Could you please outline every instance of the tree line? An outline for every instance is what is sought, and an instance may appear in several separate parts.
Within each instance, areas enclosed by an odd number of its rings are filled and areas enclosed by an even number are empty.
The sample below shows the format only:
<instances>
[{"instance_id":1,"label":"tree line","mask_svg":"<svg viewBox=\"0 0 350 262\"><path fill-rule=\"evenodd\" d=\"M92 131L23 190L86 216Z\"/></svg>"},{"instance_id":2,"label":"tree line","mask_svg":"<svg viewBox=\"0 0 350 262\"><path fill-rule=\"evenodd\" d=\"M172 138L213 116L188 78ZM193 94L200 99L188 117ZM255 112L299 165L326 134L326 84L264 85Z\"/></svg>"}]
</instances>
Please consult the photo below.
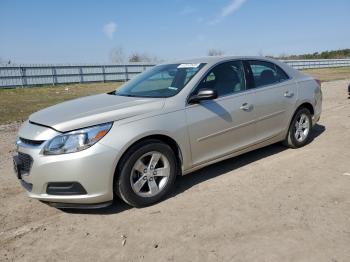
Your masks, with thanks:
<instances>
[{"instance_id":1,"label":"tree line","mask_svg":"<svg viewBox=\"0 0 350 262\"><path fill-rule=\"evenodd\" d=\"M131 54L125 54L123 47L117 47L110 50L109 58L110 62L115 63L135 62L158 63L165 61L156 56L149 55L149 54L136 51L129 53ZM350 58L350 48L348 49L344 49L334 50L319 52L309 53L298 55L289 55L283 54L279 56L266 56L272 58L288 60L295 59L335 59ZM218 49L212 48L207 51L207 56L221 56L225 55L225 51ZM12 64L13 62L8 59L4 59L0 57L0 64Z\"/></svg>"},{"instance_id":2,"label":"tree line","mask_svg":"<svg viewBox=\"0 0 350 262\"><path fill-rule=\"evenodd\" d=\"M335 50L319 52L310 53L298 55L281 55L274 58L283 59L287 59L285 60L292 59L337 59L350 58L350 49L342 49L338 50Z\"/></svg>"},{"instance_id":3,"label":"tree line","mask_svg":"<svg viewBox=\"0 0 350 262\"><path fill-rule=\"evenodd\" d=\"M334 50L319 52L309 53L297 55L289 55L283 54L278 56L274 56L266 55L268 57L279 59L289 60L294 59L335 59L350 58L350 49L340 49L338 50ZM119 47L112 50L110 55L110 59L112 63L138 62L158 63L164 61L155 56L151 56L145 53L138 52L136 51L131 53L127 56L122 48ZM225 55L225 51L218 49L212 48L207 51L207 56L221 56Z\"/></svg>"},{"instance_id":4,"label":"tree line","mask_svg":"<svg viewBox=\"0 0 350 262\"><path fill-rule=\"evenodd\" d=\"M114 63L136 62L158 63L164 61L156 56L149 55L149 54L136 51L132 52L128 55L127 55L122 47L116 47L111 50L110 53L109 57L111 62ZM220 49L216 49L212 48L207 51L207 55L210 56L222 56L226 53Z\"/></svg>"}]
</instances>

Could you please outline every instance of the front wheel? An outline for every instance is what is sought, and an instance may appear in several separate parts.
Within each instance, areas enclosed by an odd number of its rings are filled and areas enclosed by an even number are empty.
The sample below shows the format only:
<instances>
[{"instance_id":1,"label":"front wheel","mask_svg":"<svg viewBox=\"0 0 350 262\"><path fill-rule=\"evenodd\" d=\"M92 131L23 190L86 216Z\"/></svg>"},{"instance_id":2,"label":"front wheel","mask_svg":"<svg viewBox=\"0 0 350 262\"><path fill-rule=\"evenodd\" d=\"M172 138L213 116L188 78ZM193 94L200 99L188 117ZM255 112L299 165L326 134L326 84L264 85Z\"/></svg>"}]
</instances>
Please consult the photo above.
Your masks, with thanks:
<instances>
[{"instance_id":1,"label":"front wheel","mask_svg":"<svg viewBox=\"0 0 350 262\"><path fill-rule=\"evenodd\" d=\"M310 111L306 108L302 108L298 110L294 116L289 128L287 136L283 144L289 147L294 148L298 148L303 146L307 144L310 138L310 136L312 125L312 120Z\"/></svg>"},{"instance_id":2,"label":"front wheel","mask_svg":"<svg viewBox=\"0 0 350 262\"><path fill-rule=\"evenodd\" d=\"M158 140L149 140L138 144L129 149L128 151L121 161L118 178L116 179L114 187L117 194L128 204L137 207L141 207L153 204L163 199L171 190L176 177L177 164L174 152L168 145Z\"/></svg>"}]
</instances>

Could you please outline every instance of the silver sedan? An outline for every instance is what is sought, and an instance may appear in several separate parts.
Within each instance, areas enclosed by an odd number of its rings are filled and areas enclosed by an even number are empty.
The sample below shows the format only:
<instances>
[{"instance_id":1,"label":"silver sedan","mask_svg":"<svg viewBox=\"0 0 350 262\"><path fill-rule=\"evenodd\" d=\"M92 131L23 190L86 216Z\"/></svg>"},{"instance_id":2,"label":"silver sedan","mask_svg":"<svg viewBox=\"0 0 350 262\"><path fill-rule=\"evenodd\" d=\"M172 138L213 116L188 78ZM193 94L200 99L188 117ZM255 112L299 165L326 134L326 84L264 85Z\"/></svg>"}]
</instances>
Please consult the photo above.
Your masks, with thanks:
<instances>
[{"instance_id":1,"label":"silver sedan","mask_svg":"<svg viewBox=\"0 0 350 262\"><path fill-rule=\"evenodd\" d=\"M178 175L184 175L213 163L280 141L292 148L300 148L309 142L311 129L320 118L322 103L322 95L320 82L278 61L260 57L211 57L176 62L158 65L134 78L115 91L109 93L86 97L62 103L32 114L19 130L17 145L18 153L14 158L14 165L18 179L30 196L60 208L78 207L85 208L108 206L116 195L130 205L138 207L150 205L164 199L171 190Z\"/></svg>"}]
</instances>

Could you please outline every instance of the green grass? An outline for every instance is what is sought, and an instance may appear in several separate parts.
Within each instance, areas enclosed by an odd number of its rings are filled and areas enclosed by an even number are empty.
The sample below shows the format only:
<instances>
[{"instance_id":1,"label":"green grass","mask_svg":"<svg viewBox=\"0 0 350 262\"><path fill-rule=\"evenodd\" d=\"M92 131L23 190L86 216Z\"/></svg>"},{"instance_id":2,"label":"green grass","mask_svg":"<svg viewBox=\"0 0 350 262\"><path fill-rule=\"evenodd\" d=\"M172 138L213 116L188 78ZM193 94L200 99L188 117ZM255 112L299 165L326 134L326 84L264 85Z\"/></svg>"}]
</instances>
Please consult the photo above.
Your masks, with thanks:
<instances>
[{"instance_id":1,"label":"green grass","mask_svg":"<svg viewBox=\"0 0 350 262\"><path fill-rule=\"evenodd\" d=\"M30 114L44 108L61 102L79 97L108 92L114 90L120 86L121 82L111 82L109 83L74 84L67 85L34 87L28 88L4 89L0 89L0 124L4 124L13 122L26 120ZM341 68L335 68L313 69L304 70L303 72L323 81L330 81L342 79L350 79L350 67L345 67Z\"/></svg>"},{"instance_id":2,"label":"green grass","mask_svg":"<svg viewBox=\"0 0 350 262\"><path fill-rule=\"evenodd\" d=\"M28 88L0 89L0 124L4 124L16 121L22 121L28 118L29 115L34 112L49 106L68 100L80 97L113 91L122 84L114 82L112 83L77 84L53 86L45 86Z\"/></svg>"},{"instance_id":3,"label":"green grass","mask_svg":"<svg viewBox=\"0 0 350 262\"><path fill-rule=\"evenodd\" d=\"M312 76L317 79L321 80L323 82L345 79L350 79L350 67L338 67L336 68L330 68L312 69L308 69L301 71L304 73Z\"/></svg>"}]
</instances>

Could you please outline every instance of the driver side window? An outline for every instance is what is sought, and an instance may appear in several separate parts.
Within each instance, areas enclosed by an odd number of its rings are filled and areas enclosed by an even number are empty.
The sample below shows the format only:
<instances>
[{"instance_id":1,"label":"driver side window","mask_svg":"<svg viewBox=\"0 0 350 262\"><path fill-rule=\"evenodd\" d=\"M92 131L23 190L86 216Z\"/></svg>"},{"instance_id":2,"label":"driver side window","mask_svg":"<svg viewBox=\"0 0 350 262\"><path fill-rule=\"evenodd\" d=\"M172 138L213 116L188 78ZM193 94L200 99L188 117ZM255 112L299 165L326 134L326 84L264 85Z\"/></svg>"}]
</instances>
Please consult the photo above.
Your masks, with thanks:
<instances>
[{"instance_id":1,"label":"driver side window","mask_svg":"<svg viewBox=\"0 0 350 262\"><path fill-rule=\"evenodd\" d=\"M226 62L218 65L211 70L202 81L197 88L197 93L201 89L211 89L216 91L219 97L224 96L243 91L245 90L245 82L243 65L241 61L233 61L231 62Z\"/></svg>"}]
</instances>

